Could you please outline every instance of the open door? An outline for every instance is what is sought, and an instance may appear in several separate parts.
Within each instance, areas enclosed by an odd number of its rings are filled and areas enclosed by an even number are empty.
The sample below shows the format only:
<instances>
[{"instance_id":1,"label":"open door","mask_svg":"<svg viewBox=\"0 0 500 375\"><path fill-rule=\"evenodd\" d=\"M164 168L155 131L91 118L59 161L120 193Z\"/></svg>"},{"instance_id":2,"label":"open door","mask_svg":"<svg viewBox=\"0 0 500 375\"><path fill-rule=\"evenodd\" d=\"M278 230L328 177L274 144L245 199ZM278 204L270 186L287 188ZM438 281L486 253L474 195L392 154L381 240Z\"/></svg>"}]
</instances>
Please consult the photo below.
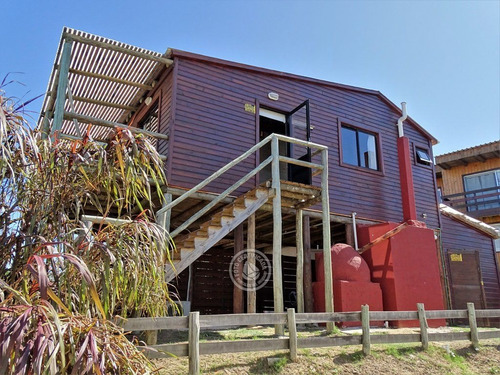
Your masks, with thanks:
<instances>
[{"instance_id":1,"label":"open door","mask_svg":"<svg viewBox=\"0 0 500 375\"><path fill-rule=\"evenodd\" d=\"M310 125L310 110L309 101L308 99L286 115L286 119L288 134L291 137L307 141L310 141L311 126ZM288 167L288 180L294 182L311 185L312 181L312 171L310 168L289 164ZM291 144L289 144L288 155L293 158L310 162L311 160L311 148L306 148L304 154L304 147Z\"/></svg>"},{"instance_id":2,"label":"open door","mask_svg":"<svg viewBox=\"0 0 500 375\"><path fill-rule=\"evenodd\" d=\"M282 113L263 108L260 108L259 113L260 140L262 140L272 133L281 134L310 142L310 130L309 100L307 100L288 113ZM312 180L312 172L310 168L290 164L280 163L280 175L281 179L310 185ZM306 161L311 161L311 149L283 142L280 142L279 154L285 156ZM268 181L271 177L271 165L269 165L260 172L259 177L260 182ZM267 144L260 149L260 161L264 160L271 155L271 145Z\"/></svg>"}]
</instances>

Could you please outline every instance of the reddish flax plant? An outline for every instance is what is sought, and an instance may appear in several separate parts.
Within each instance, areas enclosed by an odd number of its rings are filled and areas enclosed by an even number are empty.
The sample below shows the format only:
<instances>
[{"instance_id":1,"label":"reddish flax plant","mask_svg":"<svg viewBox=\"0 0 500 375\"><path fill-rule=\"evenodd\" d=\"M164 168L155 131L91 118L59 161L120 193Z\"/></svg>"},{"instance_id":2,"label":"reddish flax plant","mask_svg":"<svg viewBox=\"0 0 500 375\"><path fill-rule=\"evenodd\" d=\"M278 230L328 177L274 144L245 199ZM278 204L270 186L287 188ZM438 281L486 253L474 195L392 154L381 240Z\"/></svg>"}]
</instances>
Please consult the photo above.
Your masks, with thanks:
<instances>
[{"instance_id":1,"label":"reddish flax plant","mask_svg":"<svg viewBox=\"0 0 500 375\"><path fill-rule=\"evenodd\" d=\"M0 362L0 372L16 373L25 366L33 372L65 373L142 372L150 369L149 363L125 338L120 330L107 320L114 316L165 316L171 309L172 301L164 275L164 266L171 261L171 250L174 246L165 230L154 223L151 211L154 195L158 204L163 202L162 186L165 182L164 170L158 153L145 137L136 136L124 129L116 131L105 145L95 142L88 136L79 142L44 140L36 130L32 130L20 111L24 108L5 97L0 87ZM90 229L80 219L89 210L95 215L125 219L121 225L101 224ZM141 371L135 372L141 362L146 365Z\"/></svg>"}]
</instances>

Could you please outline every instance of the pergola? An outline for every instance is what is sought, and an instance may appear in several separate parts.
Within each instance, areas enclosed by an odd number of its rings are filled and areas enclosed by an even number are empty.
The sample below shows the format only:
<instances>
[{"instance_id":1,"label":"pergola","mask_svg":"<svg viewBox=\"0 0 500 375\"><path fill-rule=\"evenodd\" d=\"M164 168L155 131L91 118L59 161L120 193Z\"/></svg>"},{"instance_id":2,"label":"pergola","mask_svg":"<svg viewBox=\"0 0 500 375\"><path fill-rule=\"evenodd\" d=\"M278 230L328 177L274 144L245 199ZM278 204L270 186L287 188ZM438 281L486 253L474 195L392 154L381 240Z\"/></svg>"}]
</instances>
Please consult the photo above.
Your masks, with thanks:
<instances>
[{"instance_id":1,"label":"pergola","mask_svg":"<svg viewBox=\"0 0 500 375\"><path fill-rule=\"evenodd\" d=\"M65 27L62 34L43 104L39 122L44 138L56 133L58 138L71 140L81 138L87 131L87 124L92 124L89 135L95 140L103 142L114 128L126 128L135 133L140 133L160 139L168 139L167 135L158 133L157 128L147 130L128 126L127 123L132 119L138 108L154 87L160 72L173 64L172 60L159 53Z\"/></svg>"}]
</instances>

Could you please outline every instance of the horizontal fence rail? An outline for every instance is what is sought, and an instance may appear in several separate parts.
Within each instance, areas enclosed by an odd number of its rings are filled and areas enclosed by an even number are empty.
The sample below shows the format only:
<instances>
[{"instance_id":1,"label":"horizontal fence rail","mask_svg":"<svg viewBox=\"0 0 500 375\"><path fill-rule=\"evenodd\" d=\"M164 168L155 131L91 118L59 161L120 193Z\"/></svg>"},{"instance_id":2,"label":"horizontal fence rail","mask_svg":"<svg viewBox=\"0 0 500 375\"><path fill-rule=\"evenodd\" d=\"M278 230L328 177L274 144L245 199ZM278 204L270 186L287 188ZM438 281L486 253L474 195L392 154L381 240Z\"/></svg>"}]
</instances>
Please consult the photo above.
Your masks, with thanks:
<instances>
[{"instance_id":1,"label":"horizontal fence rail","mask_svg":"<svg viewBox=\"0 0 500 375\"><path fill-rule=\"evenodd\" d=\"M288 309L287 313L226 314L218 315L201 315L197 312L192 312L189 317L132 318L122 322L121 326L127 331L172 330L189 330L189 339L188 343L173 343L156 345L149 347L140 347L151 359L172 356L190 356L190 374L199 374L199 355L206 354L231 353L251 351L290 350L291 359L295 361L297 357L297 349L350 345L362 345L364 355L370 355L371 344L422 343L422 348L427 349L429 342L469 340L476 349L480 340L500 338L500 329L477 331L477 319L500 318L500 309L475 310L474 304L468 302L466 310L437 310L425 311L423 304L417 304L417 311L369 311L368 305L363 305L361 311L328 313L295 313L295 309ZM287 324L289 332L288 337L248 340L199 342L199 330L210 330L240 326L273 325L276 324ZM297 324L328 323L332 322L360 322L362 335L297 338ZM370 334L370 321L414 320L419 321L420 333L377 335ZM449 332L427 333L427 321L433 319L466 319L469 323L469 332Z\"/></svg>"}]
</instances>

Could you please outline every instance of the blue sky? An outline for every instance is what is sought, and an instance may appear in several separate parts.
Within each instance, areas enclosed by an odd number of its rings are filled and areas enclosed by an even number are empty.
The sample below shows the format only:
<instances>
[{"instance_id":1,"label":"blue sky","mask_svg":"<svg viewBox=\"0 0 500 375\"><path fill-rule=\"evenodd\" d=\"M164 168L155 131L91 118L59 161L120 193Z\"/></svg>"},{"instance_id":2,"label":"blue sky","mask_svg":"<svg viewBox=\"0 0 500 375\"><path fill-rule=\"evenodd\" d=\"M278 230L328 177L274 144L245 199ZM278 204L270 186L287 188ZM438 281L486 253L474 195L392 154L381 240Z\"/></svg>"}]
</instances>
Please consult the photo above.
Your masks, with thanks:
<instances>
[{"instance_id":1,"label":"blue sky","mask_svg":"<svg viewBox=\"0 0 500 375\"><path fill-rule=\"evenodd\" d=\"M0 78L11 71L24 73L11 75L26 86L11 85L6 88L8 95L30 98L45 91L63 25L160 52L170 47L235 61L346 84L379 90L395 103L407 101L409 114L440 141L433 153L440 154L500 139L500 1L282 1L278 0L256 1L221 0L217 1L128 1L39 1L3 0L0 12L2 23L2 46L0 50ZM40 111L41 99L31 106L32 111Z\"/></svg>"}]
</instances>

